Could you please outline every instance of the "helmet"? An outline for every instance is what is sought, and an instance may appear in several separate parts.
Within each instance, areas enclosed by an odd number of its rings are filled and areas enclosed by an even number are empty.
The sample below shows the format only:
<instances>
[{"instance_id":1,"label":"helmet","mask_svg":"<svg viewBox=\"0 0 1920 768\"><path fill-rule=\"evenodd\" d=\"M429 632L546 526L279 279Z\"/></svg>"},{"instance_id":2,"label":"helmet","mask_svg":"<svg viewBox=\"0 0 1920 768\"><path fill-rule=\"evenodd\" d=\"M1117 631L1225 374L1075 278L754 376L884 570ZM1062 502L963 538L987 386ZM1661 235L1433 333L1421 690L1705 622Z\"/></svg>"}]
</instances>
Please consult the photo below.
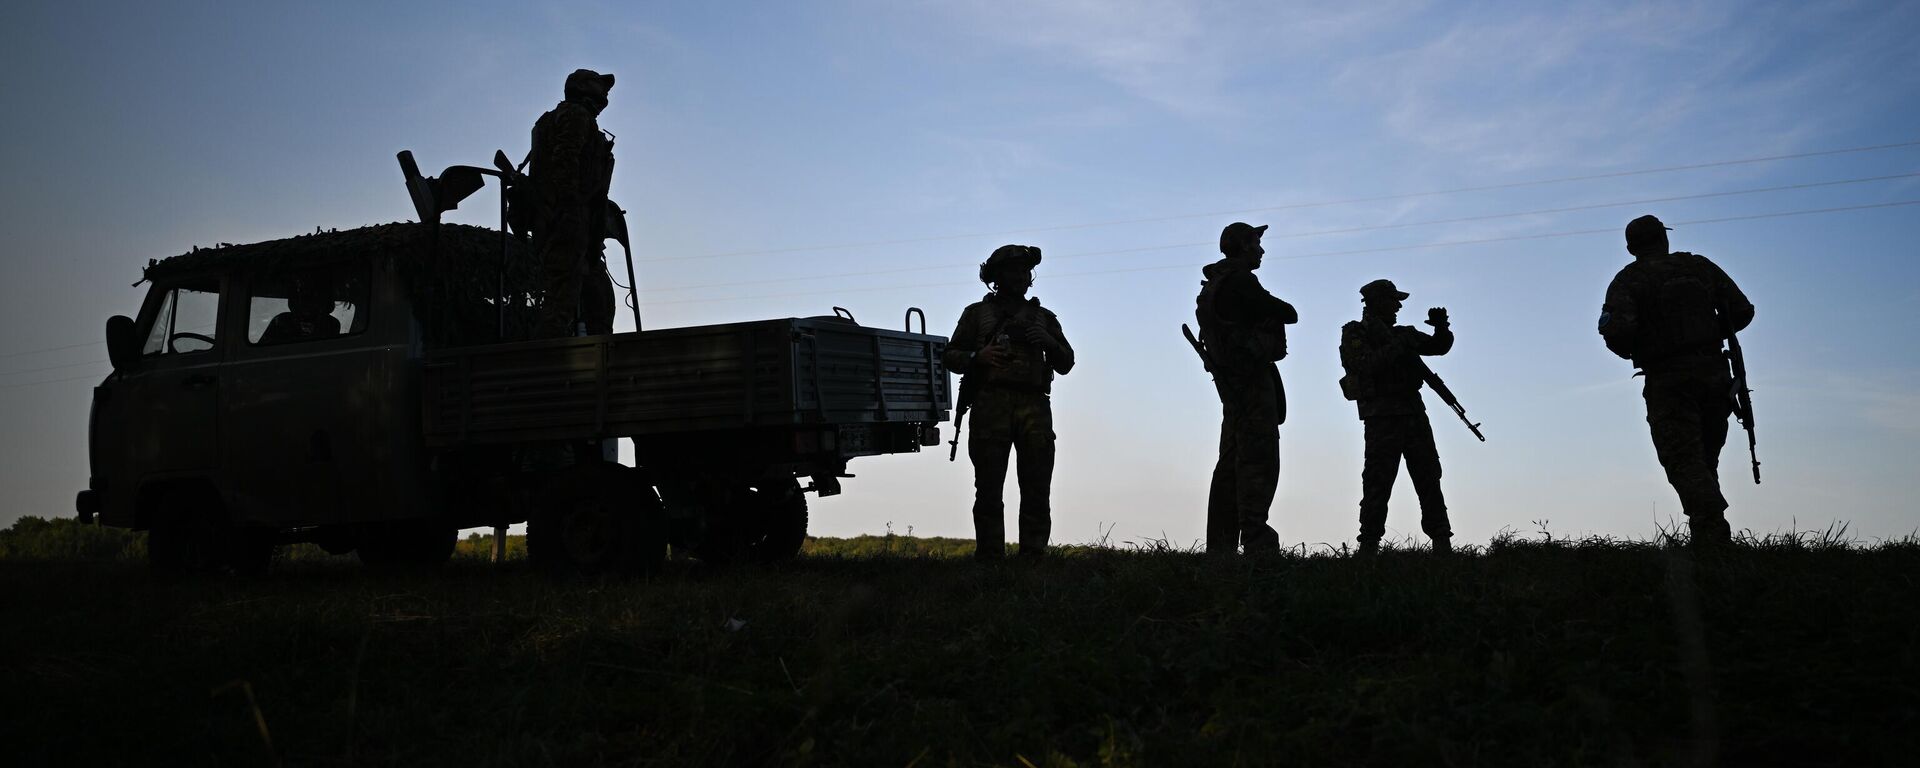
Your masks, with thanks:
<instances>
[{"instance_id":1,"label":"helmet","mask_svg":"<svg viewBox=\"0 0 1920 768\"><path fill-rule=\"evenodd\" d=\"M984 283L991 283L996 272L1005 266L1016 266L1031 269L1042 261L1041 249L1035 246L1008 244L997 248L979 268L979 279Z\"/></svg>"}]
</instances>

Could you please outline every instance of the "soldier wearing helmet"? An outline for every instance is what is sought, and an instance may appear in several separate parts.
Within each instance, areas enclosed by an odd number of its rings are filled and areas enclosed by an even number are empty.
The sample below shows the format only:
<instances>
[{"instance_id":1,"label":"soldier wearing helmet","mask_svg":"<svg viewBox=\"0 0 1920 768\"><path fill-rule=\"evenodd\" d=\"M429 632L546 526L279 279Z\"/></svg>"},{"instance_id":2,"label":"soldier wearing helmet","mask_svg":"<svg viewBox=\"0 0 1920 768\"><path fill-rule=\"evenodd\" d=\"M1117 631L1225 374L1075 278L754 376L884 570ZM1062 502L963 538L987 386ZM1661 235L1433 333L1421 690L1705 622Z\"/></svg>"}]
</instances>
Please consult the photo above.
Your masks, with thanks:
<instances>
[{"instance_id":1,"label":"soldier wearing helmet","mask_svg":"<svg viewBox=\"0 0 1920 768\"><path fill-rule=\"evenodd\" d=\"M1384 533L1389 499L1403 457L1420 503L1422 531L1430 537L1434 553L1450 553L1452 532L1440 484L1441 466L1420 390L1430 373L1419 357L1445 355L1455 342L1445 308L1429 308L1426 323L1435 329L1431 336L1411 326L1395 324L1402 302L1410 296L1382 278L1361 286L1362 318L1343 325L1339 355L1346 374L1340 381L1344 396L1356 402L1359 418L1363 421L1365 442L1358 550L1361 555L1374 554Z\"/></svg>"},{"instance_id":2,"label":"soldier wearing helmet","mask_svg":"<svg viewBox=\"0 0 1920 768\"><path fill-rule=\"evenodd\" d=\"M540 117L532 130L531 177L539 210L533 233L545 290L538 331L541 337L574 336L583 325L587 334L611 333L614 308L612 285L603 260L607 199L613 167L612 139L600 130L596 117L606 108L615 77L580 68L566 78L564 100Z\"/></svg>"},{"instance_id":3,"label":"soldier wearing helmet","mask_svg":"<svg viewBox=\"0 0 1920 768\"><path fill-rule=\"evenodd\" d=\"M966 375L973 393L972 431L967 450L975 471L975 498L972 511L976 532L976 558L990 560L1004 556L1006 538L1003 493L1010 453L1014 455L1021 500L1018 515L1019 555L1024 558L1044 556L1050 535L1050 488L1055 452L1050 393L1052 378L1070 372L1076 359L1056 316L1027 294L1042 253L1038 247L1009 244L996 249L980 267L979 276L991 293L965 308L944 354L947 368Z\"/></svg>"},{"instance_id":4,"label":"soldier wearing helmet","mask_svg":"<svg viewBox=\"0 0 1920 768\"><path fill-rule=\"evenodd\" d=\"M1733 383L1722 345L1728 335L1744 329L1754 319L1755 307L1724 270L1702 255L1669 251L1668 230L1660 220L1650 215L1634 219L1625 229L1626 246L1635 259L1620 270L1607 288L1598 327L1608 349L1630 361L1646 375L1643 393L1651 435L1658 457L1688 516L1693 545L1710 548L1730 541L1730 526L1724 514L1728 504L1720 488L1717 469L1733 409Z\"/></svg>"},{"instance_id":5,"label":"soldier wearing helmet","mask_svg":"<svg viewBox=\"0 0 1920 768\"><path fill-rule=\"evenodd\" d=\"M1259 240L1267 227L1234 222L1223 229L1218 246L1224 257L1203 269L1202 288L1196 300L1196 315L1208 363L1223 410L1218 459L1211 478L1207 510L1207 553L1232 556L1242 545L1248 554L1278 552L1278 534L1268 523L1279 473L1278 426L1286 421L1285 389L1275 362L1286 356L1285 326L1299 320L1294 306L1270 294L1252 272L1260 267L1265 251Z\"/></svg>"}]
</instances>

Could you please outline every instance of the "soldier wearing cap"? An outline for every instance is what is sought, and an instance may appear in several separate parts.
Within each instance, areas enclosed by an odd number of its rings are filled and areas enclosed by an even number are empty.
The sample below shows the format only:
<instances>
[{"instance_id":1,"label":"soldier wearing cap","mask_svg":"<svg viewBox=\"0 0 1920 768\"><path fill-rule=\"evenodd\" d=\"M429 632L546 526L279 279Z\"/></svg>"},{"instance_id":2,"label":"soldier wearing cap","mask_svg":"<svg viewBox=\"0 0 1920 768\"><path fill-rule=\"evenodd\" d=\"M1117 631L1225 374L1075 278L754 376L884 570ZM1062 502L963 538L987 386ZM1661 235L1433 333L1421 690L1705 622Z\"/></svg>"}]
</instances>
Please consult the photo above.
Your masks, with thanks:
<instances>
[{"instance_id":1,"label":"soldier wearing cap","mask_svg":"<svg viewBox=\"0 0 1920 768\"><path fill-rule=\"evenodd\" d=\"M1267 292L1253 272L1261 266L1264 249L1259 240L1267 227L1234 222L1223 229L1218 243L1223 258L1203 268L1202 288L1196 300L1196 317L1223 411L1218 459L1211 479L1207 509L1207 553L1230 556L1242 545L1248 554L1277 552L1279 539L1267 520L1277 487L1279 467L1278 428L1286 419L1284 384L1275 363L1286 355L1285 326L1299 320L1293 306Z\"/></svg>"},{"instance_id":2,"label":"soldier wearing cap","mask_svg":"<svg viewBox=\"0 0 1920 768\"><path fill-rule=\"evenodd\" d=\"M1010 452L1017 454L1016 470L1021 498L1018 515L1019 555L1024 558L1041 557L1051 537L1050 488L1055 452L1050 396L1052 378L1070 372L1076 360L1056 315L1027 294L1042 253L1038 247L1009 244L996 249L980 267L979 278L991 291L982 300L965 307L944 354L945 366L968 377L974 400L968 454L974 466L976 493L972 511L976 532L976 558L988 560L1002 558L1005 549L1004 488Z\"/></svg>"},{"instance_id":3,"label":"soldier wearing cap","mask_svg":"<svg viewBox=\"0 0 1920 768\"><path fill-rule=\"evenodd\" d=\"M1420 391L1429 372L1421 357L1447 354L1455 340L1445 308L1429 308L1427 322L1435 331L1430 335L1411 326L1395 325L1402 302L1410 296L1383 278L1361 286L1362 318L1343 325L1339 356L1346 374L1340 381L1344 396L1356 402L1359 418L1363 421L1365 443L1358 543L1360 555L1374 554L1384 533L1390 495L1403 457L1420 503L1422 529L1430 538L1435 553L1451 553L1451 528L1440 484L1442 469Z\"/></svg>"},{"instance_id":4,"label":"soldier wearing cap","mask_svg":"<svg viewBox=\"0 0 1920 768\"><path fill-rule=\"evenodd\" d=\"M581 69L570 74L565 81L565 99L539 118L532 130L531 177L539 210L533 231L544 288L538 331L539 337L574 336L583 325L587 334L611 333L614 310L613 290L603 258L607 200L613 166L612 139L600 130L596 117L606 108L615 77Z\"/></svg>"},{"instance_id":5,"label":"soldier wearing cap","mask_svg":"<svg viewBox=\"0 0 1920 768\"><path fill-rule=\"evenodd\" d=\"M1624 230L1628 251L1636 258L1620 270L1608 287L1598 325L1608 349L1643 371L1647 418L1657 455L1688 516L1693 543L1701 548L1724 544L1730 540L1730 526L1724 514L1728 504L1719 487L1718 461L1728 433L1733 384L1722 346L1728 335L1747 328L1756 309L1730 277L1706 257L1686 252L1669 252L1668 229L1653 215L1634 218Z\"/></svg>"}]
</instances>

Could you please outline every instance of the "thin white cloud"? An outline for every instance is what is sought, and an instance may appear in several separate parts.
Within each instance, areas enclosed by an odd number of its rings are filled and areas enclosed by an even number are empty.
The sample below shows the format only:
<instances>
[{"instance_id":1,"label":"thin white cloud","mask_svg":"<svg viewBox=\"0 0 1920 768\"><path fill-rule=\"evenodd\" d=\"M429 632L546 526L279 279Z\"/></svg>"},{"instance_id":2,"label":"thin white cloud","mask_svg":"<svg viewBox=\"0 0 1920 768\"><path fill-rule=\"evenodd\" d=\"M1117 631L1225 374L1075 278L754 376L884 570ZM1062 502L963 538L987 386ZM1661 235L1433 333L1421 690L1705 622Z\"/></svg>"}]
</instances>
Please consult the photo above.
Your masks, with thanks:
<instances>
[{"instance_id":1,"label":"thin white cloud","mask_svg":"<svg viewBox=\"0 0 1920 768\"><path fill-rule=\"evenodd\" d=\"M1880 55L1913 60L1882 32L1830 44L1848 46L1824 56L1794 56L1805 52L1782 46L1781 30L1825 21L1828 9L1761 8L1725 3L1643 3L1624 6L1563 4L1530 6L1510 15L1462 17L1405 47L1352 62L1335 80L1337 90L1379 110L1381 122L1394 136L1508 171L1550 165L1619 166L1656 153L1705 149L1737 140L1744 148L1785 147L1844 126L1845 115L1796 112L1809 96L1858 76L1862 59Z\"/></svg>"},{"instance_id":2,"label":"thin white cloud","mask_svg":"<svg viewBox=\"0 0 1920 768\"><path fill-rule=\"evenodd\" d=\"M1299 61L1336 50L1341 44L1379 32L1420 2L1407 2L1361 7L1348 3L1183 2L1179 0L988 0L941 8L964 30L989 40L1038 53L1081 68L1139 99L1190 118L1219 120L1236 114L1241 89L1250 88L1268 98L1262 85L1236 81L1247 73L1266 68L1276 62Z\"/></svg>"}]
</instances>

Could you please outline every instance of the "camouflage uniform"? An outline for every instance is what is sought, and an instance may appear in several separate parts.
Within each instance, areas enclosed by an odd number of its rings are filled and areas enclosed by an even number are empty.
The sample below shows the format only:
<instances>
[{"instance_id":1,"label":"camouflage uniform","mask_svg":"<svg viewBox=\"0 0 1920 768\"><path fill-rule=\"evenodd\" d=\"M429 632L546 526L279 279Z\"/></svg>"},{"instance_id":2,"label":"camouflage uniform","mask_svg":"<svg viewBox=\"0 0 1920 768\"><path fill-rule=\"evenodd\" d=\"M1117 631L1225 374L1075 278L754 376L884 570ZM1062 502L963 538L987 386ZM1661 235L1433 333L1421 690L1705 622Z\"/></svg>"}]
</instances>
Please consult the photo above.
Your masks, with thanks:
<instances>
[{"instance_id":1,"label":"camouflage uniform","mask_svg":"<svg viewBox=\"0 0 1920 768\"><path fill-rule=\"evenodd\" d=\"M1284 385L1275 362L1286 355L1285 325L1297 322L1297 312L1290 304L1269 294L1253 273L1249 259L1228 256L1204 268L1202 289L1196 301L1196 312L1222 408L1219 455L1210 483L1207 511L1207 552L1230 555L1242 544L1248 553L1277 551L1279 538L1267 519L1277 488L1279 468L1278 428L1287 418Z\"/></svg>"},{"instance_id":2,"label":"camouflage uniform","mask_svg":"<svg viewBox=\"0 0 1920 768\"><path fill-rule=\"evenodd\" d=\"M1011 451L1017 451L1017 477L1019 485L1018 537L1022 555L1037 555L1044 552L1050 537L1050 486L1055 453L1053 424L1050 403L1050 384L1055 373L1065 375L1074 365L1074 354L1055 315L1035 299L1009 301L991 294L964 309L943 359L948 368L975 378L971 385L974 399L968 453L974 466L976 492L972 512L976 533L976 557L996 558L1004 554L1005 538L1003 490ZM1008 365L1000 369L975 364L974 354L1004 336L1013 351ZM1037 324L1059 343L1060 350L1051 353L1026 341L1024 324Z\"/></svg>"},{"instance_id":3,"label":"camouflage uniform","mask_svg":"<svg viewBox=\"0 0 1920 768\"><path fill-rule=\"evenodd\" d=\"M1360 321L1348 322L1342 328L1340 358L1347 375L1341 381L1343 393L1356 402L1358 415L1364 424L1364 459L1358 541L1363 551L1373 551L1384 534L1390 497L1403 457L1420 503L1422 531L1430 537L1436 550L1450 549L1451 527L1440 483L1442 468L1420 390L1428 370L1419 357L1445 355L1451 348L1455 339L1442 313L1433 323L1436 330L1431 336L1413 327L1393 324L1391 311L1383 313L1368 308ZM1391 299L1396 303L1407 296L1387 281L1376 281L1361 290L1371 300Z\"/></svg>"},{"instance_id":4,"label":"camouflage uniform","mask_svg":"<svg viewBox=\"0 0 1920 768\"><path fill-rule=\"evenodd\" d=\"M1641 255L1620 270L1608 287L1598 327L1610 350L1630 361L1645 374L1643 393L1651 435L1658 457L1681 502L1696 541L1723 542L1731 531L1724 514L1728 504L1719 487L1718 461L1728 433L1733 383L1722 345L1727 332L1743 330L1754 318L1754 306L1725 272L1705 257L1681 251L1665 255Z\"/></svg>"},{"instance_id":5,"label":"camouflage uniform","mask_svg":"<svg viewBox=\"0 0 1920 768\"><path fill-rule=\"evenodd\" d=\"M538 197L540 217L535 226L535 249L542 269L545 299L541 308L539 336L573 336L575 322L586 322L589 334L610 333L614 311L612 287L603 259L606 204L613 166L612 143L600 130L596 120L614 77L579 69L567 78L567 99L540 117L532 131L532 180Z\"/></svg>"}]
</instances>

